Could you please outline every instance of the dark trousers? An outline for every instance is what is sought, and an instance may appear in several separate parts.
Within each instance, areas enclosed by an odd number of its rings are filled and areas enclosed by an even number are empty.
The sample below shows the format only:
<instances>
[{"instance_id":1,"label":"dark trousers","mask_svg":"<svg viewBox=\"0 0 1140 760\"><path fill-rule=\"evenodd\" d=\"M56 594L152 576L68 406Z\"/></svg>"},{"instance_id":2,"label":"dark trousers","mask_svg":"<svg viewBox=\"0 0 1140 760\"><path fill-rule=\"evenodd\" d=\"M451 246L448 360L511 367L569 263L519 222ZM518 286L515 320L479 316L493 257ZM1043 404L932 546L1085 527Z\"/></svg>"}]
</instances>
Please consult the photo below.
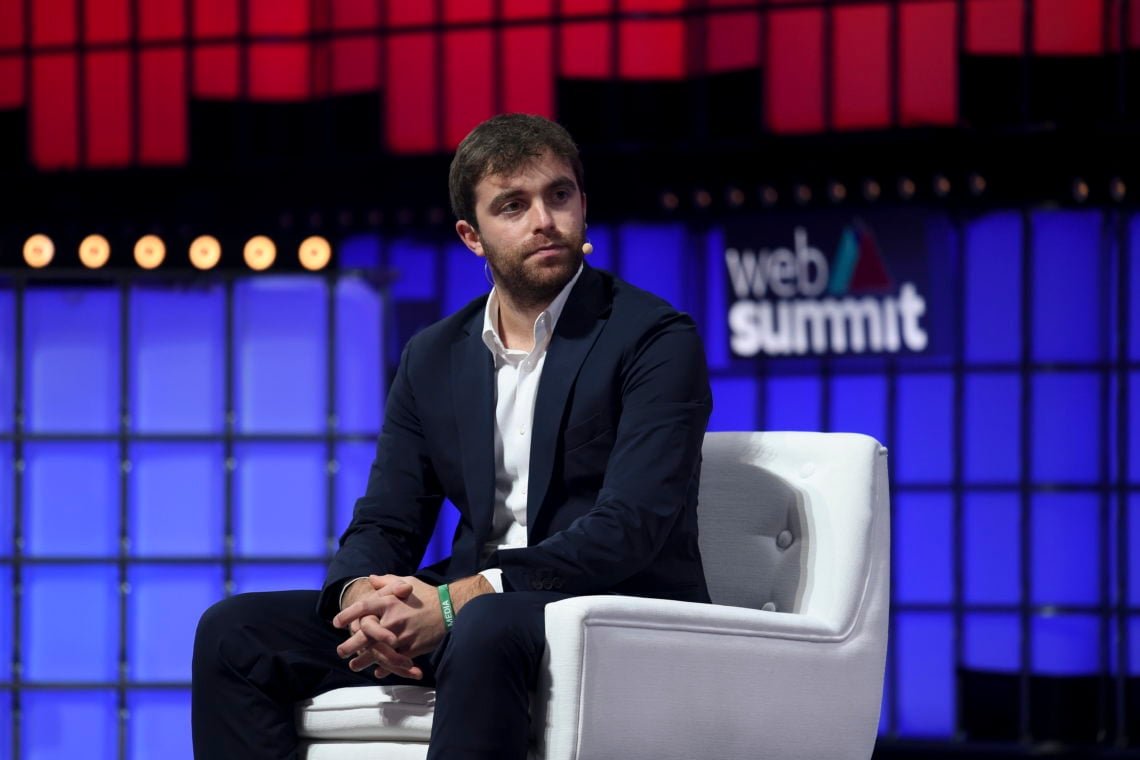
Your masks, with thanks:
<instances>
[{"instance_id":1,"label":"dark trousers","mask_svg":"<svg viewBox=\"0 0 1140 760\"><path fill-rule=\"evenodd\" d=\"M294 703L332 689L348 686L407 683L436 687L436 704L428 758L524 760L529 734L529 704L545 642L544 605L566 596L553 592L512 592L476 597L456 615L454 627L432 654L416 660L426 678L417 682L392 676L378 681L366 673L353 673L334 650L347 635L316 616L316 591L288 591L244 594L222 600L206 611L198 623L193 658L192 725L196 760L289 759L298 757Z\"/></svg>"}]
</instances>

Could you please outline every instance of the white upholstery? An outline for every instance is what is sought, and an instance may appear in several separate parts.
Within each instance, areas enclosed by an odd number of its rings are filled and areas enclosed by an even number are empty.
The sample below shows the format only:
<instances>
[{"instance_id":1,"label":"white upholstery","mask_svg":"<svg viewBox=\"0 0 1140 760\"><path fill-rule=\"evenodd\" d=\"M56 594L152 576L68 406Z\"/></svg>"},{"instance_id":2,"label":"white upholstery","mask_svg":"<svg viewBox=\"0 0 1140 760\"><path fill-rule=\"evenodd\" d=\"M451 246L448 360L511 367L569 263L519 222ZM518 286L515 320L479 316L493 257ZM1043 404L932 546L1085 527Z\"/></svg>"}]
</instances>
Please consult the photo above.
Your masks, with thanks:
<instances>
[{"instance_id":1,"label":"white upholstery","mask_svg":"<svg viewBox=\"0 0 1140 760\"><path fill-rule=\"evenodd\" d=\"M872 754L879 716L888 625L889 575L889 503L885 449L868 436L840 433L772 432L764 433L709 433L705 439L699 514L700 542L713 605L613 596L576 597L546 607L547 646L541 678L533 700L533 756L551 760L712 758L782 758L867 760ZM332 691L298 707L301 735L311 737L307 758L422 758L430 730L430 690L406 686L401 693L368 687Z\"/></svg>"}]
</instances>

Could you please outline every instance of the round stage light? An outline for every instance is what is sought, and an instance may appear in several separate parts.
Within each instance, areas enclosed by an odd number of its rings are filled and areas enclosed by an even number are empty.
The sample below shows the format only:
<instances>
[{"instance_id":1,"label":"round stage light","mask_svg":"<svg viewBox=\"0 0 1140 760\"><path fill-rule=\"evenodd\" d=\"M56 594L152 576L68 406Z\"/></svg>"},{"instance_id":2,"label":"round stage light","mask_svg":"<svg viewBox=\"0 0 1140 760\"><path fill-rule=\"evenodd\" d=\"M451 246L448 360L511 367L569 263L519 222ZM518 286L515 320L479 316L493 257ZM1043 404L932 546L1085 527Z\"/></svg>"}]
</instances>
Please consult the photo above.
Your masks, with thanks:
<instances>
[{"instance_id":1,"label":"round stage light","mask_svg":"<svg viewBox=\"0 0 1140 760\"><path fill-rule=\"evenodd\" d=\"M243 250L243 257L247 265L255 271L263 271L272 266L276 258L276 247L271 239L263 235L257 235L247 241Z\"/></svg>"},{"instance_id":2,"label":"round stage light","mask_svg":"<svg viewBox=\"0 0 1140 760\"><path fill-rule=\"evenodd\" d=\"M143 269L152 270L163 264L166 253L165 245L161 238L152 234L148 234L141 237L136 243L134 249L134 256L137 264Z\"/></svg>"},{"instance_id":3,"label":"round stage light","mask_svg":"<svg viewBox=\"0 0 1140 760\"><path fill-rule=\"evenodd\" d=\"M48 236L43 234L32 234L25 242L23 248L24 261L33 268L43 268L50 263L54 255L54 244Z\"/></svg>"},{"instance_id":4,"label":"round stage light","mask_svg":"<svg viewBox=\"0 0 1140 760\"><path fill-rule=\"evenodd\" d=\"M91 269L97 269L103 267L108 262L110 254L110 245L106 238L99 234L91 234L84 238L79 247L79 257L83 265Z\"/></svg>"},{"instance_id":5,"label":"round stage light","mask_svg":"<svg viewBox=\"0 0 1140 760\"><path fill-rule=\"evenodd\" d=\"M301 265L306 269L312 271L318 271L326 267L331 259L331 247L328 241L323 237L314 235L307 238L300 244L298 254Z\"/></svg>"},{"instance_id":6,"label":"round stage light","mask_svg":"<svg viewBox=\"0 0 1140 760\"><path fill-rule=\"evenodd\" d=\"M189 249L189 258L193 266L200 270L209 270L216 266L220 260L221 248L219 241L211 235L201 235L192 242Z\"/></svg>"}]
</instances>

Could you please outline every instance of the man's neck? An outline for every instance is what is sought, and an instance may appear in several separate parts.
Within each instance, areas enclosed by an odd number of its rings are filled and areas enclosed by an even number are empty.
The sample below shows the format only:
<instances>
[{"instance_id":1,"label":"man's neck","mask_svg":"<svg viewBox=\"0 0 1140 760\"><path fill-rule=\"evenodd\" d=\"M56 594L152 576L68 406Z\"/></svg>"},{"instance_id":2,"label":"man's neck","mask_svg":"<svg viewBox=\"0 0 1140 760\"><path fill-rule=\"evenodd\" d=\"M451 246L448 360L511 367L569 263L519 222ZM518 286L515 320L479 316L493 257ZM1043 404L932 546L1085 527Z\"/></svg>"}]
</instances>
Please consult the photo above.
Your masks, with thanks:
<instances>
[{"instance_id":1,"label":"man's neck","mask_svg":"<svg viewBox=\"0 0 1140 760\"><path fill-rule=\"evenodd\" d=\"M501 341L506 348L528 351L534 349L534 325L540 314L548 307L549 303L520 307L501 288L498 292L498 329Z\"/></svg>"}]
</instances>

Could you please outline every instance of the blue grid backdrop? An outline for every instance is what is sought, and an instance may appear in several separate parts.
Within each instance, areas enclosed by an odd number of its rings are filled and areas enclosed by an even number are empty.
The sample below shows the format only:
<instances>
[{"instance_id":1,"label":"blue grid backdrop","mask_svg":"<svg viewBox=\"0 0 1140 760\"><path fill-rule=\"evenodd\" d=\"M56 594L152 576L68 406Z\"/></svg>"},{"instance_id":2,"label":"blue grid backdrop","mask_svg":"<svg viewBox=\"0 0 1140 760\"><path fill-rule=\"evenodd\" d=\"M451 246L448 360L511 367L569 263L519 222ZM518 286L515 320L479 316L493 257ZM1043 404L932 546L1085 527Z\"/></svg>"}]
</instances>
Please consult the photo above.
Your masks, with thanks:
<instances>
[{"instance_id":1,"label":"blue grid backdrop","mask_svg":"<svg viewBox=\"0 0 1140 760\"><path fill-rule=\"evenodd\" d=\"M406 335L488 289L479 261L456 241L367 235L339 241L340 273L151 280L128 274L99 281L44 279L16 272L0 283L0 587L0 751L21 758L189 758L189 656L196 619L208 605L229 592L319 586L325 561L365 484L388 375ZM894 522L893 627L881 733L891 737L953 737L961 729L957 673L964 669L1028 675L1140 675L1140 447L1134 438L1140 427L1140 217L1057 210L947 218L944 245L930 247L931 288L941 294L944 346L926 355L744 361L729 355L723 230L715 225L644 223L590 226L594 265L612 270L695 314L706 339L716 401L710 429L841 429L871 434L890 447ZM365 268L392 269L400 275L386 291L356 272ZM444 524L431 551L447 551Z\"/></svg>"}]
</instances>

